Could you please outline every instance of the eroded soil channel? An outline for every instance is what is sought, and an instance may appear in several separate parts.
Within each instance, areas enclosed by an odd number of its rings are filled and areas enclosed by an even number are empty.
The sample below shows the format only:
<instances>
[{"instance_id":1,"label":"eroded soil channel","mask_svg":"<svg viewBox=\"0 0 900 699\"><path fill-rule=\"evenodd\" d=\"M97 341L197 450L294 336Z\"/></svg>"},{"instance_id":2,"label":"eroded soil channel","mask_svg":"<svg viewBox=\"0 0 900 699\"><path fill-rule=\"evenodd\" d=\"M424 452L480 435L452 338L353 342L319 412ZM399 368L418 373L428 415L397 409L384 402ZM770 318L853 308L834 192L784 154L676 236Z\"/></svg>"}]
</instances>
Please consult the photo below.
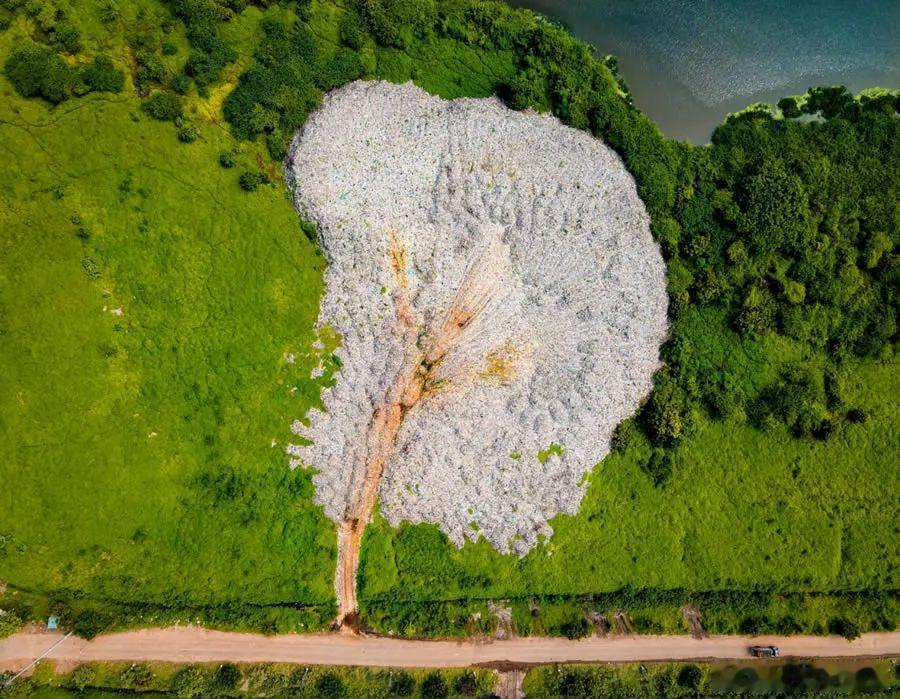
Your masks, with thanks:
<instances>
[{"instance_id":1,"label":"eroded soil channel","mask_svg":"<svg viewBox=\"0 0 900 699\"><path fill-rule=\"evenodd\" d=\"M319 323L340 335L336 381L322 392L323 407L291 425L302 443L286 445L292 468L312 466L316 501L337 525L339 557L335 580L340 625L353 628L357 613L356 584L361 540L376 503L389 524L435 522L455 545L485 537L498 551L523 555L553 534L548 521L558 513L576 514L584 493L584 476L608 453L611 433L649 391L667 328L664 264L634 182L617 154L589 134L566 127L550 116L510 111L497 99L440 100L411 85L357 82L331 93L294 139L286 168L300 215L316 224L327 265Z\"/></svg>"},{"instance_id":2,"label":"eroded soil channel","mask_svg":"<svg viewBox=\"0 0 900 699\"><path fill-rule=\"evenodd\" d=\"M358 609L356 585L360 548L364 530L372 516L385 466L395 448L398 433L407 414L421 402L439 391L453 390L455 381L445 378L436 381L435 371L490 302L499 279L490 269L498 267L498 258L505 253L501 240L494 240L479 252L468 269L453 301L436 330L428 328L418 320L409 300L409 285L406 274L409 263L407 251L394 232L389 231L389 264L397 284L392 295L398 327L407 340L403 365L382 401L375 408L367 438L367 458L360 482L352 484L352 497L338 529L338 561L335 584L339 608L337 623L339 627L356 628ZM495 359L491 365L498 380L507 380L512 369L509 358L503 360ZM470 369L480 375L456 377L465 380L489 379L493 377L482 375L477 364Z\"/></svg>"}]
</instances>

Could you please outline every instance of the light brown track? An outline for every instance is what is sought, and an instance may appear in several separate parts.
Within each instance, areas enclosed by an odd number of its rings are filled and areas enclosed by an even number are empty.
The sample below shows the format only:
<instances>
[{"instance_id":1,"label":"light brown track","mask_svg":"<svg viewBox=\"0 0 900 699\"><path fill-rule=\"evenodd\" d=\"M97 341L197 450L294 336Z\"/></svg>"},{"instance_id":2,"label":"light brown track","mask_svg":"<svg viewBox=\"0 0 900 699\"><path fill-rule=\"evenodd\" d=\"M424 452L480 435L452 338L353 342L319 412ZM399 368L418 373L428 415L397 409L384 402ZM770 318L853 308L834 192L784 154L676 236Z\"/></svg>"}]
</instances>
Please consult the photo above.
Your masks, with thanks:
<instances>
[{"instance_id":1,"label":"light brown track","mask_svg":"<svg viewBox=\"0 0 900 699\"><path fill-rule=\"evenodd\" d=\"M405 356L400 370L381 403L375 407L367 436L366 459L361 482L351 484L351 497L343 519L338 528L338 560L335 575L335 588L339 608L336 623L337 628L355 631L358 611L356 592L356 582L362 536L374 509L378 488L386 462L392 452L404 416L421 395L422 381L421 373L422 355L416 346L417 322L409 301L406 275L407 253L392 233L388 259L398 285L394 293L395 311L404 335Z\"/></svg>"},{"instance_id":2,"label":"light brown track","mask_svg":"<svg viewBox=\"0 0 900 699\"><path fill-rule=\"evenodd\" d=\"M746 659L749 645L777 645L783 657L816 658L884 657L900 655L900 632L865 634L851 642L836 636L749 637L745 636L712 636L697 640L687 635L658 636L650 635L596 637L575 641L559 638L518 638L494 642L402 640L380 637L339 634L290 634L270 636L206 630L194 627L173 627L104 635L88 641L71 636L47 656L68 668L79 663L98 661L162 661L179 663L272 662L312 665L343 665L385 667L452 667L530 665L550 663L633 662ZM20 633L0 642L0 670L18 671L62 637L56 633Z\"/></svg>"},{"instance_id":3,"label":"light brown track","mask_svg":"<svg viewBox=\"0 0 900 699\"><path fill-rule=\"evenodd\" d=\"M464 335L465 330L488 304L495 290L495 285L484 283L483 269L497 253L496 245L485 250L471 265L438 331L422 339L425 329L420 326L409 299L406 271L409 263L408 254L394 231L389 231L388 263L392 270L396 284L393 296L396 317L404 338L404 359L399 371L381 403L375 406L367 437L366 457L361 480L351 485L351 498L343 518L338 527L338 558L335 576L335 589L338 600L337 628L357 632L358 610L356 584L361 542L365 528L371 519L385 466L392 453L404 418L422 398L434 392L432 378L434 370Z\"/></svg>"}]
</instances>

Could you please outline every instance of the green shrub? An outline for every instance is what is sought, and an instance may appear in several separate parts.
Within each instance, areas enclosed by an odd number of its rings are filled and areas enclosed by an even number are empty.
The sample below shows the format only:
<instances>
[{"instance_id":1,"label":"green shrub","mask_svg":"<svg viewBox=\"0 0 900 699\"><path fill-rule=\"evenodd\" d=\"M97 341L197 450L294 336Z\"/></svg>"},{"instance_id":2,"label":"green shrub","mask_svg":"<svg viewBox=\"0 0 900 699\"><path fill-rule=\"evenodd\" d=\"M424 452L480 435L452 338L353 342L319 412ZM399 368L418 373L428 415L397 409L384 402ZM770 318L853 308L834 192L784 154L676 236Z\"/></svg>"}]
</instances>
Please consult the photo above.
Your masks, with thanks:
<instances>
[{"instance_id":1,"label":"green shrub","mask_svg":"<svg viewBox=\"0 0 900 699\"><path fill-rule=\"evenodd\" d=\"M159 91L154 93L142 103L142 108L151 118L162 121L173 121L183 115L183 110L180 98L171 92Z\"/></svg>"},{"instance_id":2,"label":"green shrub","mask_svg":"<svg viewBox=\"0 0 900 699\"><path fill-rule=\"evenodd\" d=\"M291 133L304 123L310 110L316 106L321 98L321 91L315 84L319 71L316 62L315 42L309 31L301 26L288 27L276 20L266 20L261 25L266 38L256 53L256 64L240 77L237 87L228 95L223 104L223 114L240 138L253 138L261 134L270 134L280 129L284 133ZM349 69L351 75L356 70L347 56L345 48L336 55L344 56L331 65L332 73L327 79L321 77L322 83L333 84L338 74Z\"/></svg>"},{"instance_id":3,"label":"green shrub","mask_svg":"<svg viewBox=\"0 0 900 699\"><path fill-rule=\"evenodd\" d=\"M444 699L449 696L449 690L445 681L440 672L435 671L428 674L423 680L420 688L420 692L422 699Z\"/></svg>"},{"instance_id":4,"label":"green shrub","mask_svg":"<svg viewBox=\"0 0 900 699\"><path fill-rule=\"evenodd\" d=\"M759 252L768 253L777 249L798 245L809 228L809 212L806 191L802 181L779 163L769 161L758 172L743 181L743 215L739 222L739 230Z\"/></svg>"},{"instance_id":5,"label":"green shrub","mask_svg":"<svg viewBox=\"0 0 900 699\"><path fill-rule=\"evenodd\" d=\"M362 23L380 45L402 48L409 44L413 37L422 37L430 33L437 19L436 7L433 0L354 0L353 6Z\"/></svg>"},{"instance_id":6,"label":"green shrub","mask_svg":"<svg viewBox=\"0 0 900 699\"><path fill-rule=\"evenodd\" d=\"M92 609L87 609L78 613L73 622L72 627L75 634L86 639L90 639L112 628L113 620L110 615L106 610Z\"/></svg>"},{"instance_id":7,"label":"green shrub","mask_svg":"<svg viewBox=\"0 0 900 699\"><path fill-rule=\"evenodd\" d=\"M407 672L400 670L392 673L389 681L388 690L390 696L395 697L408 697L413 695L416 684L415 678Z\"/></svg>"},{"instance_id":8,"label":"green shrub","mask_svg":"<svg viewBox=\"0 0 900 699\"><path fill-rule=\"evenodd\" d=\"M842 636L848 640L852 640L860 636L860 630L857 624L851 620L843 617L829 619L828 630L829 633Z\"/></svg>"},{"instance_id":9,"label":"green shrub","mask_svg":"<svg viewBox=\"0 0 900 699\"><path fill-rule=\"evenodd\" d=\"M707 304L712 303L722 298L728 290L728 284L724 276L711 267L707 267L699 272L694 278L694 283L692 287L692 296L700 303Z\"/></svg>"},{"instance_id":10,"label":"green shrub","mask_svg":"<svg viewBox=\"0 0 900 699\"><path fill-rule=\"evenodd\" d=\"M651 479L654 485L660 487L665 485L669 480L672 474L672 454L665 449L657 447L652 450L646 463L644 469Z\"/></svg>"},{"instance_id":11,"label":"green shrub","mask_svg":"<svg viewBox=\"0 0 900 699\"><path fill-rule=\"evenodd\" d=\"M177 94L184 95L189 91L191 82L190 77L183 73L180 73L171 80L170 85L171 90Z\"/></svg>"},{"instance_id":12,"label":"green shrub","mask_svg":"<svg viewBox=\"0 0 900 699\"><path fill-rule=\"evenodd\" d=\"M218 22L226 18L231 11L210 0L172 0L171 5L176 15L184 21L191 44L191 49L184 71L194 79L199 88L203 89L218 81L225 66L237 59L237 54L233 47L222 39L218 31Z\"/></svg>"},{"instance_id":13,"label":"green shrub","mask_svg":"<svg viewBox=\"0 0 900 699\"><path fill-rule=\"evenodd\" d=\"M828 417L823 375L810 368L802 366L792 366L782 371L778 381L768 386L761 392L754 409L754 416L758 424L771 416L783 421L796 436L811 436L821 430Z\"/></svg>"},{"instance_id":14,"label":"green shrub","mask_svg":"<svg viewBox=\"0 0 900 699\"><path fill-rule=\"evenodd\" d=\"M634 441L637 433L637 429L633 418L629 418L618 425L614 430L611 441L611 446L613 450L621 454L625 452Z\"/></svg>"},{"instance_id":15,"label":"green shrub","mask_svg":"<svg viewBox=\"0 0 900 699\"><path fill-rule=\"evenodd\" d=\"M795 118L801 116L802 113L795 97L785 97L778 101L777 106L785 118Z\"/></svg>"},{"instance_id":16,"label":"green shrub","mask_svg":"<svg viewBox=\"0 0 900 699\"><path fill-rule=\"evenodd\" d=\"M317 679L315 685L318 696L324 699L338 699L346 695L346 688L343 681L340 676L333 672L326 672Z\"/></svg>"},{"instance_id":17,"label":"green shrub","mask_svg":"<svg viewBox=\"0 0 900 699\"><path fill-rule=\"evenodd\" d=\"M152 86L162 85L168 79L169 71L156 49L153 40L139 33L130 43L133 50L136 67L133 71L133 80L138 93L142 96L146 96Z\"/></svg>"},{"instance_id":18,"label":"green shrub","mask_svg":"<svg viewBox=\"0 0 900 699\"><path fill-rule=\"evenodd\" d=\"M804 113L811 114L820 114L828 120L839 116L855 103L853 97L844 86L824 86L812 88L808 90L803 108Z\"/></svg>"},{"instance_id":19,"label":"green shrub","mask_svg":"<svg viewBox=\"0 0 900 699\"><path fill-rule=\"evenodd\" d=\"M199 133L193 125L188 124L180 128L177 133L178 140L184 143L192 143L199 138Z\"/></svg>"},{"instance_id":20,"label":"green shrub","mask_svg":"<svg viewBox=\"0 0 900 699\"><path fill-rule=\"evenodd\" d=\"M678 673L676 680L677 685L686 689L695 690L699 689L702 678L702 670L697 665L689 664L681 667Z\"/></svg>"},{"instance_id":21,"label":"green shrub","mask_svg":"<svg viewBox=\"0 0 900 699\"><path fill-rule=\"evenodd\" d=\"M5 638L17 632L22 625L22 622L18 615L11 611L0 609L0 639Z\"/></svg>"},{"instance_id":22,"label":"green shrub","mask_svg":"<svg viewBox=\"0 0 900 699\"><path fill-rule=\"evenodd\" d=\"M475 695L478 689L478 683L477 678L473 672L469 671L465 671L454 680L454 692L460 696L471 697Z\"/></svg>"},{"instance_id":23,"label":"green shrub","mask_svg":"<svg viewBox=\"0 0 900 699\"><path fill-rule=\"evenodd\" d=\"M94 92L108 92L115 93L122 91L124 84L124 74L114 67L111 59L107 56L99 55L87 66L81 69L78 77Z\"/></svg>"},{"instance_id":24,"label":"green shrub","mask_svg":"<svg viewBox=\"0 0 900 699\"><path fill-rule=\"evenodd\" d=\"M229 169L235 166L236 162L236 157L233 151L223 151L219 156L219 164L224 168Z\"/></svg>"},{"instance_id":25,"label":"green shrub","mask_svg":"<svg viewBox=\"0 0 900 699\"><path fill-rule=\"evenodd\" d=\"M98 8L98 16L101 22L107 25L115 23L121 19L121 11L118 5L112 0L103 0Z\"/></svg>"},{"instance_id":26,"label":"green shrub","mask_svg":"<svg viewBox=\"0 0 900 699\"><path fill-rule=\"evenodd\" d=\"M145 687L152 682L154 675L149 666L142 664L132 664L123 670L119 678L122 686L126 688L135 689Z\"/></svg>"},{"instance_id":27,"label":"green shrub","mask_svg":"<svg viewBox=\"0 0 900 699\"><path fill-rule=\"evenodd\" d=\"M771 293L767 289L760 287L753 287L748 290L735 322L736 329L743 335L749 337L760 336L776 330L776 322L777 307Z\"/></svg>"},{"instance_id":28,"label":"green shrub","mask_svg":"<svg viewBox=\"0 0 900 699\"><path fill-rule=\"evenodd\" d=\"M649 429L650 434L656 443L662 445L675 443L685 434L689 423L688 416L689 405L687 396L684 390L669 372L663 371L656 375L654 390L648 403L643 413L643 422Z\"/></svg>"},{"instance_id":29,"label":"green shrub","mask_svg":"<svg viewBox=\"0 0 900 699\"><path fill-rule=\"evenodd\" d=\"M5 64L5 72L18 93L24 97L40 97L52 103L57 104L67 99L72 81L71 70L55 52L49 49L37 47L19 50L10 55Z\"/></svg>"},{"instance_id":30,"label":"green shrub","mask_svg":"<svg viewBox=\"0 0 900 699\"><path fill-rule=\"evenodd\" d=\"M219 38L210 39L204 50L191 50L185 68L186 75L191 76L200 88L208 87L218 81L225 66L234 61L237 55L234 49Z\"/></svg>"},{"instance_id":31,"label":"green shrub","mask_svg":"<svg viewBox=\"0 0 900 699\"><path fill-rule=\"evenodd\" d=\"M582 616L574 619L570 619L564 622L560 627L560 631L561 635L573 640L586 637L591 633L591 627L587 620Z\"/></svg>"},{"instance_id":32,"label":"green shrub","mask_svg":"<svg viewBox=\"0 0 900 699\"><path fill-rule=\"evenodd\" d=\"M94 667L90 665L80 665L71 673L71 684L77 690L82 691L93 685L96 679L96 671Z\"/></svg>"},{"instance_id":33,"label":"green shrub","mask_svg":"<svg viewBox=\"0 0 900 699\"><path fill-rule=\"evenodd\" d=\"M288 138L279 128L266 135L266 145L269 153L273 160L280 161L284 159L288 151Z\"/></svg>"},{"instance_id":34,"label":"green shrub","mask_svg":"<svg viewBox=\"0 0 900 699\"><path fill-rule=\"evenodd\" d=\"M342 43L346 46L352 49L357 50L361 49L364 44L366 36L363 30L360 17L354 12L347 12L342 18L339 27L339 36Z\"/></svg>"},{"instance_id":35,"label":"green shrub","mask_svg":"<svg viewBox=\"0 0 900 699\"><path fill-rule=\"evenodd\" d=\"M57 23L52 34L52 42L53 46L64 52L72 54L77 53L82 49L82 45L80 33L72 24L64 20Z\"/></svg>"},{"instance_id":36,"label":"green shrub","mask_svg":"<svg viewBox=\"0 0 900 699\"><path fill-rule=\"evenodd\" d=\"M261 185L267 182L266 176L262 173L258 171L244 171L239 178L239 184L242 189L249 192L255 191Z\"/></svg>"},{"instance_id":37,"label":"green shrub","mask_svg":"<svg viewBox=\"0 0 900 699\"><path fill-rule=\"evenodd\" d=\"M517 72L510 82L500 90L510 108L520 110L530 108L540 111L547 111L549 107L548 89L547 80L541 72L533 68L529 68Z\"/></svg>"},{"instance_id":38,"label":"green shrub","mask_svg":"<svg viewBox=\"0 0 900 699\"><path fill-rule=\"evenodd\" d=\"M172 680L172 690L175 695L186 699L190 699L203 695L207 690L207 679L200 667L194 665L185 667L177 671Z\"/></svg>"},{"instance_id":39,"label":"green shrub","mask_svg":"<svg viewBox=\"0 0 900 699\"><path fill-rule=\"evenodd\" d=\"M240 668L234 664L230 663L226 663L218 667L214 673L211 682L211 688L214 690L232 690L236 688L241 681L242 675Z\"/></svg>"},{"instance_id":40,"label":"green shrub","mask_svg":"<svg viewBox=\"0 0 900 699\"><path fill-rule=\"evenodd\" d=\"M331 56L318 67L315 78L316 85L323 91L328 91L359 78L363 72L362 64L359 54L349 49L339 47Z\"/></svg>"}]
</instances>

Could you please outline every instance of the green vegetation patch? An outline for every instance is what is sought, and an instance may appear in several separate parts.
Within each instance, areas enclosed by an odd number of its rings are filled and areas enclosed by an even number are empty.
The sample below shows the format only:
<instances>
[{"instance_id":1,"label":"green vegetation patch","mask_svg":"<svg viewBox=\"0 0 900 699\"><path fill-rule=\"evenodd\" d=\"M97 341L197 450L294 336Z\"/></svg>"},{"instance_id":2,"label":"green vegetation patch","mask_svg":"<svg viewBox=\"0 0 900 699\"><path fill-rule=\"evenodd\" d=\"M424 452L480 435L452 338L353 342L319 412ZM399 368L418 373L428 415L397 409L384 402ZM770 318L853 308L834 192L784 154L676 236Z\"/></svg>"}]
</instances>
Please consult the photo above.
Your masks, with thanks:
<instances>
[{"instance_id":1,"label":"green vegetation patch","mask_svg":"<svg viewBox=\"0 0 900 699\"><path fill-rule=\"evenodd\" d=\"M146 117L136 96L86 97L49 109L43 102L21 100L5 82L0 109L0 138L9 161L21 164L0 174L0 260L0 371L7 378L0 386L0 514L0 572L11 584L10 603L29 605L28 590L45 591L49 599L33 603L41 615L52 601L69 623L94 601L110 603L90 625L139 622L142 604L147 619L190 620L164 610L185 609L202 617L204 607L224 607L227 613L211 611L212 623L241 623L242 616L254 617L253 626L318 626L318 613L307 615L301 605L316 605L330 616L334 538L331 525L313 504L309 474L286 470L282 451L291 419L318 403L319 386L329 378L308 379L320 356L312 351L323 264L282 191L270 186L249 197L239 188L236 174L215 165L219 152L235 144L218 126L198 122L196 143L179 144L170 126ZM256 167L258 150L242 146L237 161ZM6 55L16 36L10 31L0 37L0 55ZM257 618L269 606L275 614Z\"/></svg>"},{"instance_id":2,"label":"green vegetation patch","mask_svg":"<svg viewBox=\"0 0 900 699\"><path fill-rule=\"evenodd\" d=\"M136 696L148 695L181 697L185 699L196 697L254 697L265 696L320 699L414 697L425 699L442 699L489 696L497 680L494 671L479 669L408 669L392 668L376 669L329 666L313 667L281 664L251 665L178 665L167 663L129 663L115 662L82 664L69 672L57 673L52 663L40 663L32 676L19 680L0 697Z\"/></svg>"},{"instance_id":3,"label":"green vegetation patch","mask_svg":"<svg viewBox=\"0 0 900 699\"><path fill-rule=\"evenodd\" d=\"M803 695L810 696L823 694L856 697L869 695L888 696L898 688L897 665L890 660L842 661L818 663L794 663L789 661L776 663L654 664L603 666L544 666L530 670L525 677L524 689L528 697L544 698L559 697L584 698L643 697L701 697L750 695L779 696Z\"/></svg>"}]
</instances>

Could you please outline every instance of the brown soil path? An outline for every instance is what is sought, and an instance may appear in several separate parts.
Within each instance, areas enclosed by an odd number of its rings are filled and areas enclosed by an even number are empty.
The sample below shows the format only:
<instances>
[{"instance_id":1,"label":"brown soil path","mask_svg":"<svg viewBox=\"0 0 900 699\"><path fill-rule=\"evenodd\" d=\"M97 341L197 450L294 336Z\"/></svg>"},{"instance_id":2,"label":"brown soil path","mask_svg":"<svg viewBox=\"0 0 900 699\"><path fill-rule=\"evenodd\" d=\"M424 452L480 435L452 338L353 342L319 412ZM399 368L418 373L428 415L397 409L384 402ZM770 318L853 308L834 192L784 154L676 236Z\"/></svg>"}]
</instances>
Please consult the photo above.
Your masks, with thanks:
<instances>
[{"instance_id":1,"label":"brown soil path","mask_svg":"<svg viewBox=\"0 0 900 699\"><path fill-rule=\"evenodd\" d=\"M489 273L491 264L502 251L499 239L480 254L470 266L453 301L438 331L432 334L419 324L409 298L407 271L409 263L407 250L402 246L395 231L390 231L389 263L397 284L393 294L396 317L405 345L403 364L381 403L376 405L366 438L366 455L364 468L357 473L357 482L351 484L350 502L338 527L338 558L335 576L335 589L339 608L335 628L356 632L358 609L356 591L356 581L363 533L372 516L384 468L392 453L405 416L422 400L435 392L433 372L463 336L467 327L486 308L501 279Z\"/></svg>"},{"instance_id":2,"label":"brown soil path","mask_svg":"<svg viewBox=\"0 0 900 699\"><path fill-rule=\"evenodd\" d=\"M403 364L382 402L375 407L368 433L364 469L358 474L363 480L351 484L351 498L338 529L338 558L335 575L335 588L339 609L335 627L355 632L357 611L356 582L362 537L374 509L379 484L405 415L421 397L423 384L421 351L416 346L418 325L408 297L408 285L405 271L408 265L407 253L400 243L395 232L390 232L389 262L397 283L393 296L398 323L405 338L405 354Z\"/></svg>"},{"instance_id":3,"label":"brown soil path","mask_svg":"<svg viewBox=\"0 0 900 699\"><path fill-rule=\"evenodd\" d=\"M290 634L270 636L212 631L194 627L172 627L103 635L88 641L71 636L54 649L47 657L66 667L90 661L248 662L270 662L388 667L447 667L528 665L561 662L633 662L748 659L747 646L758 644L777 644L783 657L822 658L900 656L900 632L866 634L850 642L835 636L752 637L742 636L712 636L697 640L687 635L658 636L644 635L594 637L577 641L537 637L488 642L454 641L422 641L342 634ZM0 641L0 670L18 671L58 640L62 634L25 632Z\"/></svg>"}]
</instances>

